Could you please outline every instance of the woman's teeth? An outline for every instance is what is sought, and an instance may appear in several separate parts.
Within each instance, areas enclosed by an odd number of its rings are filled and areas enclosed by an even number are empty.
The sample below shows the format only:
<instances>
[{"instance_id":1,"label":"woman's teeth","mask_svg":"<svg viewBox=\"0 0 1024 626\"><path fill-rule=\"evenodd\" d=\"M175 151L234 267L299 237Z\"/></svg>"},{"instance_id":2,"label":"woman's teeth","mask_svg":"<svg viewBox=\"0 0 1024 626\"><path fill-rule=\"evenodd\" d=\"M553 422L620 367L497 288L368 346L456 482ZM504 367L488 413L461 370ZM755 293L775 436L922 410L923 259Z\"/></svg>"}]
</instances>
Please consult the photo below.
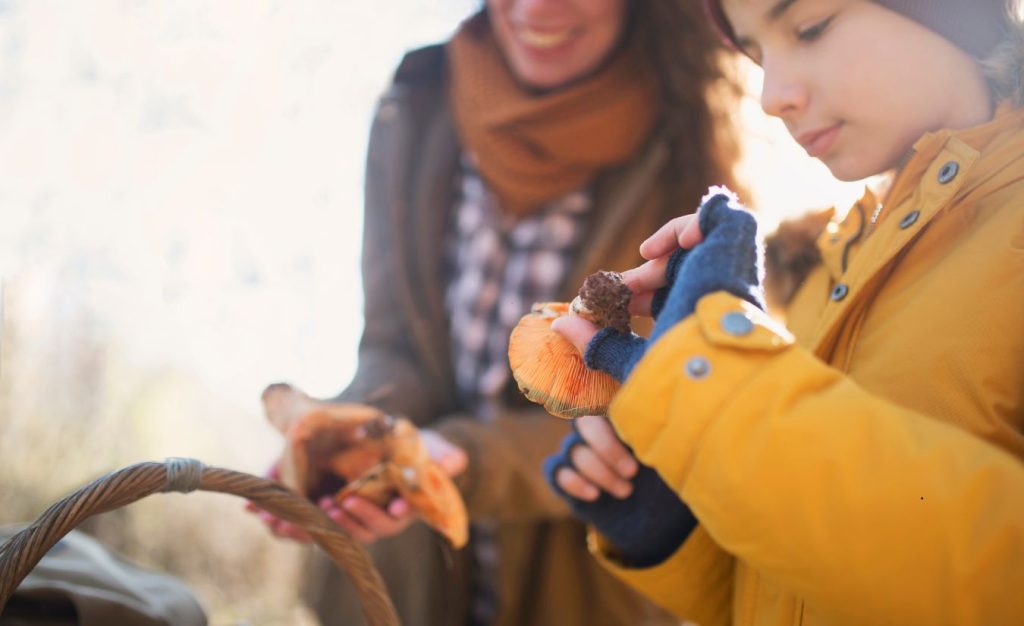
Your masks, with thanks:
<instances>
[{"instance_id":1,"label":"woman's teeth","mask_svg":"<svg viewBox=\"0 0 1024 626\"><path fill-rule=\"evenodd\" d=\"M569 29L558 31L550 31L544 32L533 30L526 28L518 29L517 35L524 44L537 48L553 48L563 44L569 40L573 32Z\"/></svg>"}]
</instances>

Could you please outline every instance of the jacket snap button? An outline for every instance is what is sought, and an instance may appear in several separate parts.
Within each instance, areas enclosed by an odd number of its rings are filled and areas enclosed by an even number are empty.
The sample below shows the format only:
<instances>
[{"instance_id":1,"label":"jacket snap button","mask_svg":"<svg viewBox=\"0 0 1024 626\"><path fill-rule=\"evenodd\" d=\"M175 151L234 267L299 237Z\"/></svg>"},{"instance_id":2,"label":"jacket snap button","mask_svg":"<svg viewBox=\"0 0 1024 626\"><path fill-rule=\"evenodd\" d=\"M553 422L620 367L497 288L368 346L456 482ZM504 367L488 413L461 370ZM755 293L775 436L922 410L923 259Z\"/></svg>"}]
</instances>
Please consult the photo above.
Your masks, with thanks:
<instances>
[{"instance_id":1,"label":"jacket snap button","mask_svg":"<svg viewBox=\"0 0 1024 626\"><path fill-rule=\"evenodd\" d=\"M734 311L724 315L721 320L721 325L723 329L727 334L738 337L749 335L754 329L754 324L746 314Z\"/></svg>"},{"instance_id":2,"label":"jacket snap button","mask_svg":"<svg viewBox=\"0 0 1024 626\"><path fill-rule=\"evenodd\" d=\"M959 171L959 164L955 161L949 161L943 165L939 172L938 181L942 184L946 184L952 181L957 175Z\"/></svg>"},{"instance_id":3,"label":"jacket snap button","mask_svg":"<svg viewBox=\"0 0 1024 626\"><path fill-rule=\"evenodd\" d=\"M831 293L831 299L835 302L839 302L843 300L848 294L849 290L848 286L844 283L838 283L833 289Z\"/></svg>"},{"instance_id":4,"label":"jacket snap button","mask_svg":"<svg viewBox=\"0 0 1024 626\"><path fill-rule=\"evenodd\" d=\"M920 211L916 210L905 215L901 221L899 225L901 229L906 229L910 227L916 223L920 215Z\"/></svg>"},{"instance_id":5,"label":"jacket snap button","mask_svg":"<svg viewBox=\"0 0 1024 626\"><path fill-rule=\"evenodd\" d=\"M710 365L706 358L702 357L693 357L685 364L685 372L688 377L694 380L699 380L707 377L710 372Z\"/></svg>"}]
</instances>

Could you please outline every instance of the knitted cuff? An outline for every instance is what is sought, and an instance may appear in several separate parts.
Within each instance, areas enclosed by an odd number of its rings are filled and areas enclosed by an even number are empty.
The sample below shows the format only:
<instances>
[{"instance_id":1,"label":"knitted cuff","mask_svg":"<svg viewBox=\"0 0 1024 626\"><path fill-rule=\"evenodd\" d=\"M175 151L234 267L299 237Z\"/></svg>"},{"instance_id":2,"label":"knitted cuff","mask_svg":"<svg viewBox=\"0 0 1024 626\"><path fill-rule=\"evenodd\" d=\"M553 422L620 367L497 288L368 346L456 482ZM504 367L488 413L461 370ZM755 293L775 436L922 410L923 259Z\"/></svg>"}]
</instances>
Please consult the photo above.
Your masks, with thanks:
<instances>
[{"instance_id":1,"label":"knitted cuff","mask_svg":"<svg viewBox=\"0 0 1024 626\"><path fill-rule=\"evenodd\" d=\"M753 214L741 205L731 192L721 192L708 199L700 210L699 223L702 232L706 234L701 257L702 264L721 270L717 272L704 272L705 275L720 278L719 290L724 290L744 299L763 310L766 308L762 286L763 270L763 247L758 235L758 224Z\"/></svg>"},{"instance_id":2,"label":"knitted cuff","mask_svg":"<svg viewBox=\"0 0 1024 626\"><path fill-rule=\"evenodd\" d=\"M678 248L669 258L665 271L666 285L656 290L651 303L651 317L657 319L661 312L668 297L672 285L674 284L679 271L689 251L688 249Z\"/></svg>"},{"instance_id":3,"label":"knitted cuff","mask_svg":"<svg viewBox=\"0 0 1024 626\"><path fill-rule=\"evenodd\" d=\"M620 500L602 491L598 499L592 502L576 499L562 490L555 480L556 472L563 467L574 469L570 455L573 447L585 442L575 430L564 439L559 452L547 458L544 464L544 475L553 490L568 503L575 517L591 525L614 545L623 561L634 567L649 567L664 561L681 546L698 523L689 509L651 467L641 464L632 481L633 491L628 498Z\"/></svg>"},{"instance_id":4,"label":"knitted cuff","mask_svg":"<svg viewBox=\"0 0 1024 626\"><path fill-rule=\"evenodd\" d=\"M643 355L646 349L647 341L638 335L631 333L622 333L609 326L600 330L588 343L584 353L584 362L588 368L604 371L613 376L616 380L623 382Z\"/></svg>"},{"instance_id":5,"label":"knitted cuff","mask_svg":"<svg viewBox=\"0 0 1024 626\"><path fill-rule=\"evenodd\" d=\"M709 197L701 207L698 220L705 239L688 253L669 292L650 339L654 341L674 325L693 313L700 298L715 291L726 291L765 310L763 291L761 285L762 252L754 216L740 205L730 193L722 192Z\"/></svg>"}]
</instances>

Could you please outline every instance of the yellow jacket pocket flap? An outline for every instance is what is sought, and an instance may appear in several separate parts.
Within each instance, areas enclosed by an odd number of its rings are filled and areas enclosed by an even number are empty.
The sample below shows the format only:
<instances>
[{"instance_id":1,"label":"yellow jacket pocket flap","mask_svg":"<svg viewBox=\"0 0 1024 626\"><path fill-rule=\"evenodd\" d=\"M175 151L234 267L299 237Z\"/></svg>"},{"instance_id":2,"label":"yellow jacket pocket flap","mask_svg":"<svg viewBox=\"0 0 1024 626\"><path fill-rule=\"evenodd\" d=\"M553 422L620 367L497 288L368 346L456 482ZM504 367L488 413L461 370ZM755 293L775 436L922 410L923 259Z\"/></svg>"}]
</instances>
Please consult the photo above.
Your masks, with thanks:
<instances>
[{"instance_id":1,"label":"yellow jacket pocket flap","mask_svg":"<svg viewBox=\"0 0 1024 626\"><path fill-rule=\"evenodd\" d=\"M698 302L695 313L702 333L706 340L713 345L772 352L780 351L794 342L793 335L767 314L751 304L726 292L717 292L705 296Z\"/></svg>"}]
</instances>

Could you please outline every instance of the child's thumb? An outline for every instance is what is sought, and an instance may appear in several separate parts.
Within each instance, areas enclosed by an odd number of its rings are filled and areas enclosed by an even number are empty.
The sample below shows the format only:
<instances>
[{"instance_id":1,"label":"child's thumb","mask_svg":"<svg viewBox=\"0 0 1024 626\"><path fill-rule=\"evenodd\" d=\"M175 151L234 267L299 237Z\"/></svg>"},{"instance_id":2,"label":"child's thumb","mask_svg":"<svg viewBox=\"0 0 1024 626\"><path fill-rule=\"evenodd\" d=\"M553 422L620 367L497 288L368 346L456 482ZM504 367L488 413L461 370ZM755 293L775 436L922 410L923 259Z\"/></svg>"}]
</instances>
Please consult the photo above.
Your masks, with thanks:
<instances>
[{"instance_id":1,"label":"child's thumb","mask_svg":"<svg viewBox=\"0 0 1024 626\"><path fill-rule=\"evenodd\" d=\"M577 315L569 315L558 318L552 322L551 329L569 341L577 350L582 355L584 354L587 346L591 339L598 331L598 327L588 320Z\"/></svg>"}]
</instances>

